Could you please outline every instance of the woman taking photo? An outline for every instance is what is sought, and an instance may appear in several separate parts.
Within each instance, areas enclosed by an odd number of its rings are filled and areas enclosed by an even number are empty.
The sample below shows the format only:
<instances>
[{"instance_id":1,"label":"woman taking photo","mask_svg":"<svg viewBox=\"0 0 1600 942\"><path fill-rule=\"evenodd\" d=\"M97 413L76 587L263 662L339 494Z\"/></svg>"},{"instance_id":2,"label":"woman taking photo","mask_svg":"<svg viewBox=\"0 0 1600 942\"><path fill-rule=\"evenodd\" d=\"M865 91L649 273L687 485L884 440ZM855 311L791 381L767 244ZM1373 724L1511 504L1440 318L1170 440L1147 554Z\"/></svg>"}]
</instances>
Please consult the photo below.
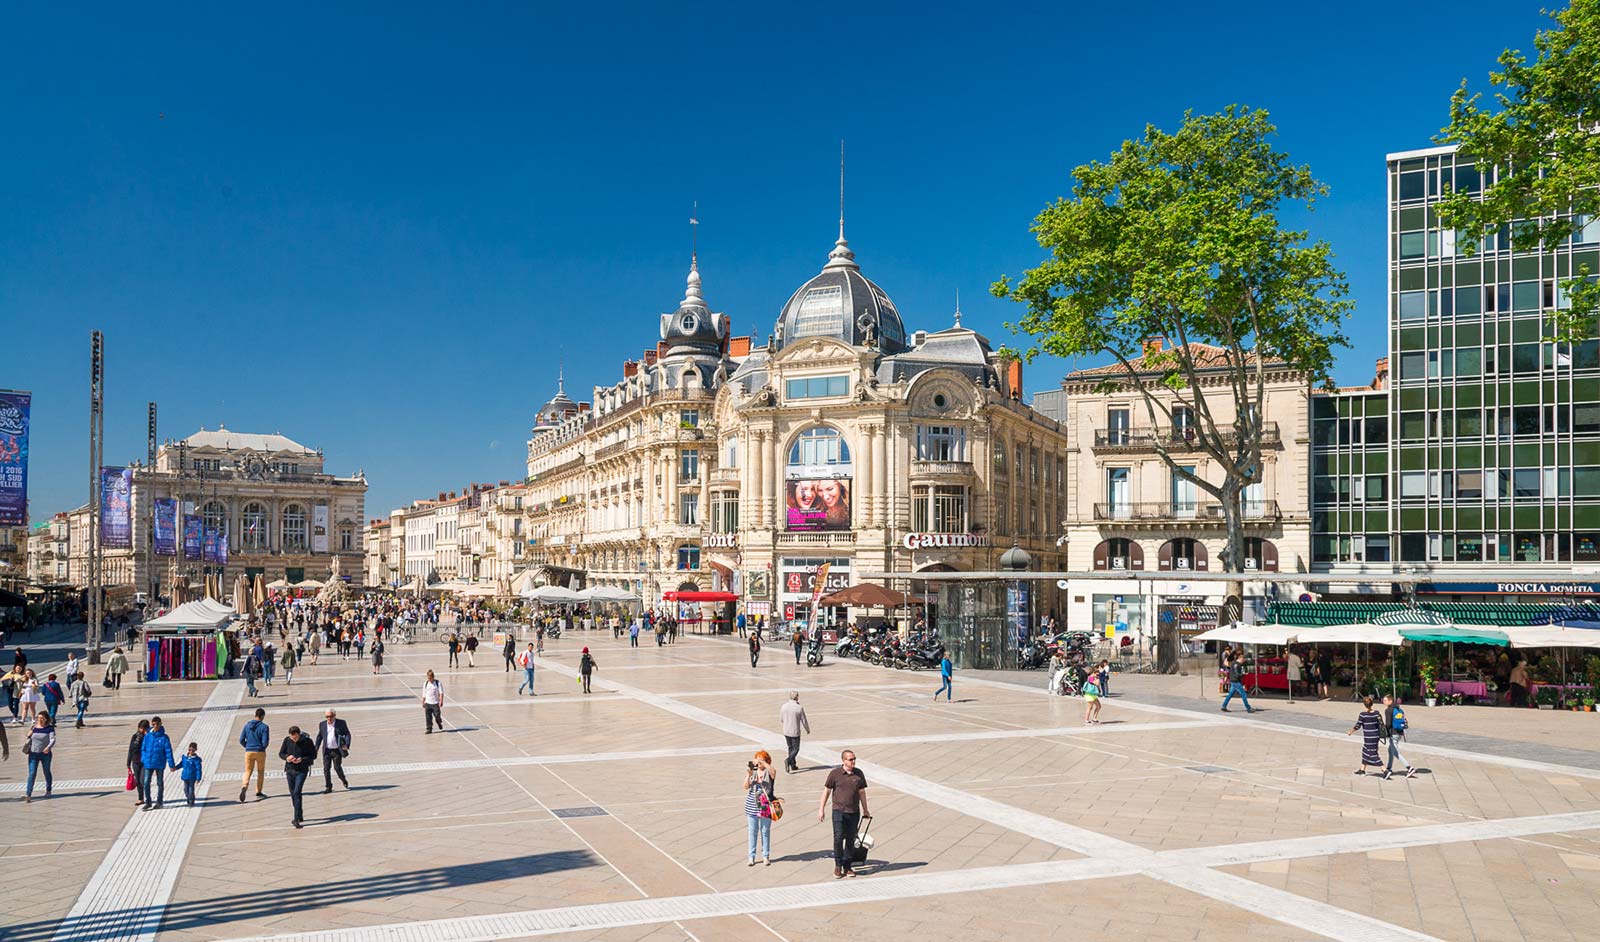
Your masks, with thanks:
<instances>
[{"instance_id":1,"label":"woman taking photo","mask_svg":"<svg viewBox=\"0 0 1600 942\"><path fill-rule=\"evenodd\" d=\"M748 841L748 866L756 866L757 845L759 840L765 865L771 866L771 828L774 810L778 802L775 795L775 775L770 754L763 750L756 752L748 764L744 783Z\"/></svg>"}]
</instances>

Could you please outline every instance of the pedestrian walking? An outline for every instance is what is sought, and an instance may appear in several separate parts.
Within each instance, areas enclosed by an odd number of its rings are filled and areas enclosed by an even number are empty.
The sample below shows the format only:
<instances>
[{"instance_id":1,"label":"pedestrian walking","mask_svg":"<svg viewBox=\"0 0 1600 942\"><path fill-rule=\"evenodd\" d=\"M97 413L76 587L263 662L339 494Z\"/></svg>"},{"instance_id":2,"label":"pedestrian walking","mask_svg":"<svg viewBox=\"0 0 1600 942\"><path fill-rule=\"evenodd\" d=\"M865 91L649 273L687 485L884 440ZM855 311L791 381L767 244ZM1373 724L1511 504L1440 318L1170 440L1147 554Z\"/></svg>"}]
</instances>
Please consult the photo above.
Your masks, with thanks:
<instances>
[{"instance_id":1,"label":"pedestrian walking","mask_svg":"<svg viewBox=\"0 0 1600 942\"><path fill-rule=\"evenodd\" d=\"M1392 695L1384 695L1383 726L1384 738L1387 742L1387 760L1383 777L1386 780L1392 777L1394 763L1397 758L1405 767L1405 777L1412 778L1416 776L1418 770L1400 753L1400 742L1404 740L1409 726L1405 711Z\"/></svg>"},{"instance_id":2,"label":"pedestrian walking","mask_svg":"<svg viewBox=\"0 0 1600 942\"><path fill-rule=\"evenodd\" d=\"M1320 696L1324 700L1331 700L1331 685L1333 681L1333 669L1331 655L1320 650L1315 651Z\"/></svg>"},{"instance_id":3,"label":"pedestrian walking","mask_svg":"<svg viewBox=\"0 0 1600 942\"><path fill-rule=\"evenodd\" d=\"M278 755L285 763L285 773L293 808L292 826L297 829L302 828L304 819L303 806L303 789L316 757L316 746L309 737L303 735L298 726L291 726L280 747Z\"/></svg>"},{"instance_id":4,"label":"pedestrian walking","mask_svg":"<svg viewBox=\"0 0 1600 942\"><path fill-rule=\"evenodd\" d=\"M427 670L422 696L425 712L426 731L430 735L436 722L441 732L443 731L442 708L444 700L442 684L436 679L433 670Z\"/></svg>"},{"instance_id":5,"label":"pedestrian walking","mask_svg":"<svg viewBox=\"0 0 1600 942\"><path fill-rule=\"evenodd\" d=\"M785 770L790 773L798 773L797 758L801 743L802 730L807 736L811 732L804 708L798 702L800 693L796 690L791 690L789 699L780 707L780 720L787 747Z\"/></svg>"},{"instance_id":6,"label":"pedestrian walking","mask_svg":"<svg viewBox=\"0 0 1600 942\"><path fill-rule=\"evenodd\" d=\"M279 660L284 672L286 685L292 685L292 675L299 661L299 657L293 644L286 644L283 652Z\"/></svg>"},{"instance_id":7,"label":"pedestrian walking","mask_svg":"<svg viewBox=\"0 0 1600 942\"><path fill-rule=\"evenodd\" d=\"M11 714L12 722L17 725L21 725L22 721L19 717L19 711L21 691L26 679L26 671L18 667L14 666L0 676L0 689L4 694L7 708Z\"/></svg>"},{"instance_id":8,"label":"pedestrian walking","mask_svg":"<svg viewBox=\"0 0 1600 942\"><path fill-rule=\"evenodd\" d=\"M72 699L76 712L76 728L85 728L84 720L93 692L91 685L87 682L83 674L80 672L73 676L68 691L68 696Z\"/></svg>"},{"instance_id":9,"label":"pedestrian walking","mask_svg":"<svg viewBox=\"0 0 1600 942\"><path fill-rule=\"evenodd\" d=\"M375 638L372 647L372 673L376 674L380 673L383 662L385 650L385 645L381 637Z\"/></svg>"},{"instance_id":10,"label":"pedestrian walking","mask_svg":"<svg viewBox=\"0 0 1600 942\"><path fill-rule=\"evenodd\" d=\"M536 630L536 652L542 654L544 650L544 645L546 634L546 625L541 621Z\"/></svg>"},{"instance_id":11,"label":"pedestrian walking","mask_svg":"<svg viewBox=\"0 0 1600 942\"><path fill-rule=\"evenodd\" d=\"M1362 699L1363 710L1358 716L1355 724L1346 734L1351 735L1359 731L1362 735L1362 745L1360 765L1354 774L1365 775L1367 766L1377 767L1383 765L1379 750L1379 744L1383 728L1383 717L1373 709L1373 698L1365 695Z\"/></svg>"},{"instance_id":12,"label":"pedestrian walking","mask_svg":"<svg viewBox=\"0 0 1600 942\"><path fill-rule=\"evenodd\" d=\"M638 647L638 637L640 632L641 626L639 617L636 617L631 620L629 628L630 646L636 648Z\"/></svg>"},{"instance_id":13,"label":"pedestrian walking","mask_svg":"<svg viewBox=\"0 0 1600 942\"><path fill-rule=\"evenodd\" d=\"M1286 660L1286 678L1288 685L1288 699L1293 702L1295 685L1301 681L1303 662L1291 646L1287 653Z\"/></svg>"},{"instance_id":14,"label":"pedestrian walking","mask_svg":"<svg viewBox=\"0 0 1600 942\"><path fill-rule=\"evenodd\" d=\"M759 659L761 648L761 642L758 635L752 634L749 638L748 643L750 655L751 667L755 668Z\"/></svg>"},{"instance_id":15,"label":"pedestrian walking","mask_svg":"<svg viewBox=\"0 0 1600 942\"><path fill-rule=\"evenodd\" d=\"M354 635L353 642L356 659L360 660L364 658L365 654L366 638L364 630L358 629Z\"/></svg>"},{"instance_id":16,"label":"pedestrian walking","mask_svg":"<svg viewBox=\"0 0 1600 942\"><path fill-rule=\"evenodd\" d=\"M944 693L949 703L953 696L953 663L947 653L942 657L939 668L941 679L941 685L932 697L936 702L940 693Z\"/></svg>"},{"instance_id":17,"label":"pedestrian walking","mask_svg":"<svg viewBox=\"0 0 1600 942\"><path fill-rule=\"evenodd\" d=\"M866 797L867 781L864 775L856 766L856 754L849 749L841 752L841 765L831 770L826 778L819 808L818 821L826 820L831 805L833 832L833 852L836 878L853 877L853 851L862 817L870 817Z\"/></svg>"},{"instance_id":18,"label":"pedestrian walking","mask_svg":"<svg viewBox=\"0 0 1600 942\"><path fill-rule=\"evenodd\" d=\"M161 808L164 800L164 777L169 768L177 768L169 737L165 731L160 717L151 717L150 728L144 735L141 746L141 761L145 778L145 811Z\"/></svg>"},{"instance_id":19,"label":"pedestrian walking","mask_svg":"<svg viewBox=\"0 0 1600 942\"><path fill-rule=\"evenodd\" d=\"M535 696L534 686L535 674L535 651L533 643L529 643L526 650L517 657L518 664L524 673L525 680L519 687L517 692L520 696L525 687L530 696Z\"/></svg>"},{"instance_id":20,"label":"pedestrian walking","mask_svg":"<svg viewBox=\"0 0 1600 942\"><path fill-rule=\"evenodd\" d=\"M1228 705L1236 694L1243 702L1247 713L1253 713L1254 709L1250 705L1247 694L1243 685L1243 678L1245 667L1243 655L1230 653L1225 659L1224 666L1227 678L1228 690L1221 707L1221 711L1228 712Z\"/></svg>"},{"instance_id":21,"label":"pedestrian walking","mask_svg":"<svg viewBox=\"0 0 1600 942\"><path fill-rule=\"evenodd\" d=\"M119 690L121 684L122 676L129 670L129 662L121 647L115 647L108 661L106 677L107 685L110 689Z\"/></svg>"},{"instance_id":22,"label":"pedestrian walking","mask_svg":"<svg viewBox=\"0 0 1600 942\"><path fill-rule=\"evenodd\" d=\"M748 866L755 867L758 843L766 866L771 866L771 827L779 800L775 794L775 774L770 754L763 750L758 750L747 764L747 771L744 781L745 800L744 809L747 817L748 855ZM781 809L776 814L781 815Z\"/></svg>"},{"instance_id":23,"label":"pedestrian walking","mask_svg":"<svg viewBox=\"0 0 1600 942\"><path fill-rule=\"evenodd\" d=\"M588 695L591 691L592 672L597 669L597 662L590 653L588 648L584 646L579 663L580 677L583 693Z\"/></svg>"},{"instance_id":24,"label":"pedestrian walking","mask_svg":"<svg viewBox=\"0 0 1600 942\"><path fill-rule=\"evenodd\" d=\"M1095 672L1086 674L1081 690L1085 703L1084 721L1085 725L1098 724L1102 704L1103 690L1100 686L1099 674Z\"/></svg>"},{"instance_id":25,"label":"pedestrian walking","mask_svg":"<svg viewBox=\"0 0 1600 942\"><path fill-rule=\"evenodd\" d=\"M55 726L57 711L66 698L66 693L57 679L57 674L48 674L46 681L40 687L43 707L50 717L52 726Z\"/></svg>"},{"instance_id":26,"label":"pedestrian walking","mask_svg":"<svg viewBox=\"0 0 1600 942\"><path fill-rule=\"evenodd\" d=\"M252 653L245 658L243 669L243 676L246 683L247 692L251 697L260 696L255 683L261 672L260 663L256 654Z\"/></svg>"},{"instance_id":27,"label":"pedestrian walking","mask_svg":"<svg viewBox=\"0 0 1600 942\"><path fill-rule=\"evenodd\" d=\"M267 686L271 686L275 675L276 665L276 647L271 641L267 641L259 646L260 652L259 657L262 670L262 678Z\"/></svg>"},{"instance_id":28,"label":"pedestrian walking","mask_svg":"<svg viewBox=\"0 0 1600 942\"><path fill-rule=\"evenodd\" d=\"M448 666L453 667L459 667L459 659L460 641L455 633L451 632L445 637L449 655L448 660Z\"/></svg>"},{"instance_id":29,"label":"pedestrian walking","mask_svg":"<svg viewBox=\"0 0 1600 942\"><path fill-rule=\"evenodd\" d=\"M150 727L148 720L142 719L137 722L136 730L130 739L126 760L127 768L135 784L135 806L137 807L147 802L148 798L142 760L142 742Z\"/></svg>"},{"instance_id":30,"label":"pedestrian walking","mask_svg":"<svg viewBox=\"0 0 1600 942\"><path fill-rule=\"evenodd\" d=\"M18 697L22 712L19 721L19 725L30 724L32 719L36 716L43 701L43 693L33 671L29 669L24 671L20 685L20 692Z\"/></svg>"},{"instance_id":31,"label":"pedestrian walking","mask_svg":"<svg viewBox=\"0 0 1600 942\"><path fill-rule=\"evenodd\" d=\"M317 742L321 755L325 783L324 794L333 792L332 779L335 772L346 791L351 787L342 768L342 759L348 755L351 743L351 734L346 721L336 718L336 711L330 708L325 711L325 718L319 726L317 734Z\"/></svg>"},{"instance_id":32,"label":"pedestrian walking","mask_svg":"<svg viewBox=\"0 0 1600 942\"><path fill-rule=\"evenodd\" d=\"M320 630L311 632L307 641L308 651L311 665L315 666L317 663L322 640Z\"/></svg>"},{"instance_id":33,"label":"pedestrian walking","mask_svg":"<svg viewBox=\"0 0 1600 942\"><path fill-rule=\"evenodd\" d=\"M466 640L465 645L468 661L469 668L475 667L475 653L478 647L478 639L475 634L469 634Z\"/></svg>"},{"instance_id":34,"label":"pedestrian walking","mask_svg":"<svg viewBox=\"0 0 1600 942\"><path fill-rule=\"evenodd\" d=\"M70 652L66 663L64 676L69 684L80 671L80 662L76 655Z\"/></svg>"},{"instance_id":35,"label":"pedestrian walking","mask_svg":"<svg viewBox=\"0 0 1600 942\"><path fill-rule=\"evenodd\" d=\"M202 777L202 760L198 753L197 743L192 742L187 745L186 754L179 760L180 778L183 784L186 803L190 808L195 805L195 790Z\"/></svg>"},{"instance_id":36,"label":"pedestrian walking","mask_svg":"<svg viewBox=\"0 0 1600 942\"><path fill-rule=\"evenodd\" d=\"M245 751L245 769L239 792L239 802L245 802L252 771L256 777L255 796L264 799L264 783L266 750L270 742L270 729L264 720L266 712L263 708L256 708L254 718L246 723L241 732L238 741Z\"/></svg>"},{"instance_id":37,"label":"pedestrian walking","mask_svg":"<svg viewBox=\"0 0 1600 942\"><path fill-rule=\"evenodd\" d=\"M505 662L505 672L511 672L513 668L513 664L516 659L515 644L514 638L510 632L507 632L502 654Z\"/></svg>"},{"instance_id":38,"label":"pedestrian walking","mask_svg":"<svg viewBox=\"0 0 1600 942\"><path fill-rule=\"evenodd\" d=\"M34 718L34 723L23 742L23 749L28 758L28 773L25 791L25 803L31 803L37 772L42 768L44 774L45 790L45 797L50 797L53 789L52 762L56 737L53 723L47 714L37 714Z\"/></svg>"},{"instance_id":39,"label":"pedestrian walking","mask_svg":"<svg viewBox=\"0 0 1600 942\"><path fill-rule=\"evenodd\" d=\"M790 641L794 651L795 663L798 665L802 663L802 653L805 640L803 632L797 627L792 632Z\"/></svg>"}]
</instances>

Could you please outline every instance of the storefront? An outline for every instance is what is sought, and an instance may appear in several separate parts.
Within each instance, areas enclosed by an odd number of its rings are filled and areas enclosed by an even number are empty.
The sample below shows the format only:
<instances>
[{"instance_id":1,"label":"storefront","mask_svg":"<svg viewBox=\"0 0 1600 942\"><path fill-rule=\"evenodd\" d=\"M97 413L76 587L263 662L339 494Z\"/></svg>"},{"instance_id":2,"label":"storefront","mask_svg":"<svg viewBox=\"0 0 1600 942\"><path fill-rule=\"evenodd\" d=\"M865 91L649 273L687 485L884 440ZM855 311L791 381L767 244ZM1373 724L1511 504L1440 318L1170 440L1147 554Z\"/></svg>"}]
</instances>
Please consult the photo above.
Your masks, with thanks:
<instances>
[{"instance_id":1,"label":"storefront","mask_svg":"<svg viewBox=\"0 0 1600 942\"><path fill-rule=\"evenodd\" d=\"M846 588L851 584L852 560L847 557L784 557L779 560L778 581L778 615L784 622L805 621L811 617L811 601L817 593L817 574L824 563L830 564L825 583L819 595L826 595ZM826 641L836 640L836 625L844 624L848 610L840 605L824 608L820 615Z\"/></svg>"}]
</instances>

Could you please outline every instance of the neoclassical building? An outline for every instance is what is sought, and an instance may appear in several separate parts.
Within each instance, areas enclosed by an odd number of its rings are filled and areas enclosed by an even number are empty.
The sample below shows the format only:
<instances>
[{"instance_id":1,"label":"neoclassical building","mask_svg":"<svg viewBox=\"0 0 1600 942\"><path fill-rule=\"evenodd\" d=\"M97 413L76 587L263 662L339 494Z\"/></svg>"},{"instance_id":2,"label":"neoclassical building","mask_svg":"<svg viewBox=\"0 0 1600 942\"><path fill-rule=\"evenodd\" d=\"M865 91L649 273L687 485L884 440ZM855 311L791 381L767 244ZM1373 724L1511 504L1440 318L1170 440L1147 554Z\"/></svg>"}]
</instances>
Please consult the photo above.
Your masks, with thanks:
<instances>
[{"instance_id":1,"label":"neoclassical building","mask_svg":"<svg viewBox=\"0 0 1600 942\"><path fill-rule=\"evenodd\" d=\"M102 578L107 585L125 585L159 596L167 594L174 574L198 584L206 571L221 575L227 592L236 576L262 574L267 581L327 580L338 558L342 575L358 586L364 577L362 535L366 481L362 472L346 478L326 473L323 453L278 434L241 433L220 426L159 446L155 466L133 465L131 493L132 548L102 550ZM227 533L228 560L221 566L183 557L181 545L176 556L157 555L153 543L153 516L156 500L177 500L185 512L200 516L207 527L218 527ZM89 513L86 505L71 512L70 580L86 585Z\"/></svg>"},{"instance_id":2,"label":"neoclassical building","mask_svg":"<svg viewBox=\"0 0 1600 942\"><path fill-rule=\"evenodd\" d=\"M683 299L659 320L659 345L625 364L620 382L594 390L592 405L557 396L540 409L529 445L524 500L528 562L552 582L619 584L654 602L672 590L723 590L738 594L750 612L799 617L806 613L818 570L828 562L831 588L855 583L862 573L993 570L999 554L1017 542L1033 555L1036 569L1060 568L1065 561L1054 540L1066 506L1065 429L1021 403L1021 365L997 356L986 338L961 324L959 311L944 329L908 331L887 292L864 275L842 231L823 268L785 301L766 345L731 335L729 318L706 302L697 260L692 260ZM1058 600L1046 596L1037 608L1054 608Z\"/></svg>"}]
</instances>

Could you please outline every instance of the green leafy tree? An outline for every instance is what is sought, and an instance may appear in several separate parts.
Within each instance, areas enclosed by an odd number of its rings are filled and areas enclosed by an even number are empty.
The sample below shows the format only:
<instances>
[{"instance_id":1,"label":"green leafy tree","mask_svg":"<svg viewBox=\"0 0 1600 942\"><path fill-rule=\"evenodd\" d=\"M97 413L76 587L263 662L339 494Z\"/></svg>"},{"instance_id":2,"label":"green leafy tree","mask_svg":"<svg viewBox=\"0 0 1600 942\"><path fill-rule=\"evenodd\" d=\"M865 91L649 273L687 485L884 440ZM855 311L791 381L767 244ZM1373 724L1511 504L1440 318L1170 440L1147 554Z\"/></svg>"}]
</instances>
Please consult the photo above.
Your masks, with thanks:
<instances>
[{"instance_id":1,"label":"green leafy tree","mask_svg":"<svg viewBox=\"0 0 1600 942\"><path fill-rule=\"evenodd\" d=\"M1268 373L1291 366L1312 381L1327 379L1335 348L1348 343L1340 328L1351 306L1345 276L1332 265L1332 248L1282 224L1278 214L1286 205L1310 207L1327 188L1270 143L1276 131L1265 111L1233 106L1216 115L1187 115L1174 134L1148 125L1142 138L1126 141L1108 160L1076 167L1072 198L1057 199L1037 216L1032 230L1049 257L1014 281L1004 276L991 291L1021 303L1027 311L1013 327L1034 340L1025 355L1110 358L1122 367L1100 384L1104 390L1135 390L1153 428L1171 427L1174 408L1186 408L1192 418L1193 441L1222 473L1198 477L1173 457L1161 435L1152 444L1172 473L1217 499L1227 531L1227 549L1220 555L1225 572L1245 571L1243 490L1262 478L1263 400ZM1163 340L1160 352L1146 350L1153 337ZM1233 583L1229 594L1242 596L1242 584Z\"/></svg>"},{"instance_id":2,"label":"green leafy tree","mask_svg":"<svg viewBox=\"0 0 1600 942\"><path fill-rule=\"evenodd\" d=\"M1508 49L1498 58L1500 69L1490 73L1490 84L1496 88L1491 106L1464 81L1451 98L1450 121L1437 140L1458 146L1458 153L1497 173L1484 179L1482 194L1451 189L1437 207L1441 223L1476 238L1511 225L1514 244L1538 241L1546 251L1553 249L1573 235L1579 219L1600 217L1600 0L1574 0L1567 9L1554 15L1556 28L1539 31L1533 40L1538 55L1531 63L1522 52ZM1593 336L1600 291L1586 266L1562 285L1570 303L1548 314L1552 336L1569 341ZM1478 238L1457 239L1468 255L1477 247Z\"/></svg>"}]
</instances>

